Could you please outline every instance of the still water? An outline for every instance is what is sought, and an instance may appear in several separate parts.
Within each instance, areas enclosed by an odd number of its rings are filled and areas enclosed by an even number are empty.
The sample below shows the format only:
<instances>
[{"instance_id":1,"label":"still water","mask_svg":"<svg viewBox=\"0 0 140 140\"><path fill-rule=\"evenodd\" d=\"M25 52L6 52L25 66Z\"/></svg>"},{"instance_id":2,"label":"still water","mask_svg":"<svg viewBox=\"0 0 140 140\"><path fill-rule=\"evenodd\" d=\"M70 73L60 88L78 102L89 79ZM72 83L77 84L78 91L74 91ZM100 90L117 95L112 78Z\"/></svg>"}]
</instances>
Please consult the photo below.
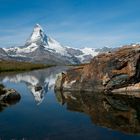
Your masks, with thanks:
<instances>
[{"instance_id":1,"label":"still water","mask_svg":"<svg viewBox=\"0 0 140 140\"><path fill-rule=\"evenodd\" d=\"M54 93L54 84L56 77L58 73L67 69L66 67L53 67L51 68L29 72L14 74L5 74L0 76L0 80L6 87L15 89L19 92L21 96L21 100L15 104L9 105L4 106L0 105L0 140L17 140L21 139L28 140L80 140L125 140L123 139L132 140L140 140L140 99L115 96L116 97L108 96L104 96L103 94L91 93L66 92L64 93L58 92ZM37 86L42 88L36 90Z\"/></svg>"}]
</instances>

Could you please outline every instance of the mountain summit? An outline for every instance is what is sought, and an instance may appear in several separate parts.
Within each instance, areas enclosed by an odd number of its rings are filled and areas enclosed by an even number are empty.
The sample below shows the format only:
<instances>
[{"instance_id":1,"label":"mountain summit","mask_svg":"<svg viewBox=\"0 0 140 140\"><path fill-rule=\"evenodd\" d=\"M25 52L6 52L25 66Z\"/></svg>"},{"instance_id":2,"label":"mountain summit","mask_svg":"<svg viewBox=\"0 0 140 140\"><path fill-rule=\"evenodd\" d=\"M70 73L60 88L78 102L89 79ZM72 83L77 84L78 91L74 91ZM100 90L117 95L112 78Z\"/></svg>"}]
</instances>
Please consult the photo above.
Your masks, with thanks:
<instances>
[{"instance_id":1,"label":"mountain summit","mask_svg":"<svg viewBox=\"0 0 140 140\"><path fill-rule=\"evenodd\" d=\"M30 44L34 43L38 45L43 44L41 45L46 45L47 41L47 37L42 28L39 24L36 24L34 28L32 33L28 39L25 45L32 45Z\"/></svg>"},{"instance_id":2,"label":"mountain summit","mask_svg":"<svg viewBox=\"0 0 140 140\"><path fill-rule=\"evenodd\" d=\"M31 46L32 47L37 47L35 46L41 47L43 46L45 50L47 50L51 52L52 53L57 53L63 56L69 56L66 50L66 48L54 39L46 35L42 27L38 24L36 24L34 28L32 33L28 39L25 45L27 47Z\"/></svg>"},{"instance_id":3,"label":"mountain summit","mask_svg":"<svg viewBox=\"0 0 140 140\"><path fill-rule=\"evenodd\" d=\"M19 61L28 61L38 63L57 64L76 64L88 62L95 56L99 53L100 53L100 49L97 50L92 48L88 48L78 49L70 47L67 47L63 45L51 37L47 36L44 31L42 27L38 24L36 24L31 34L27 40L25 44L26 45L14 47L8 48L3 48L3 50L9 57L7 58L12 59Z\"/></svg>"}]
</instances>

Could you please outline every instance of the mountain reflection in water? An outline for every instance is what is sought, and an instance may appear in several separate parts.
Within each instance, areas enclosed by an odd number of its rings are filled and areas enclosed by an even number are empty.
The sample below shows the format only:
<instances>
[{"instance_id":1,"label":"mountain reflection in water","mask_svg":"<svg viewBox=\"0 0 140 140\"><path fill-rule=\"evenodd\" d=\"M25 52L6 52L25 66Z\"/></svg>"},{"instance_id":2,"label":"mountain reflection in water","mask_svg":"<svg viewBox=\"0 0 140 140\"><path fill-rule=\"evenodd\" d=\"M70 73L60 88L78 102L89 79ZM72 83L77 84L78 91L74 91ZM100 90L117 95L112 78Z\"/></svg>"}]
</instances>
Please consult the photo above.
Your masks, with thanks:
<instances>
[{"instance_id":1,"label":"mountain reflection in water","mask_svg":"<svg viewBox=\"0 0 140 140\"><path fill-rule=\"evenodd\" d=\"M8 82L9 80L9 82L18 83L25 83L27 87L30 91L34 97L35 100L37 105L38 105L43 101L44 97L44 95L49 91L47 90L52 90L54 86L55 81L57 74L61 72L63 68L63 70L67 69L67 67L66 67L51 67L53 68L38 70L23 73L15 74L11 75L11 74L4 76L0 76L0 81L2 81L2 83Z\"/></svg>"},{"instance_id":2,"label":"mountain reflection in water","mask_svg":"<svg viewBox=\"0 0 140 140\"><path fill-rule=\"evenodd\" d=\"M67 109L71 111L82 112L90 116L91 119L94 124L105 127L110 128L114 130L118 130L127 133L140 134L140 99L138 98L132 98L124 96L120 95L122 96L114 95L116 96L107 96L103 94L99 93L83 92L60 92L56 91L56 97L59 103L64 104L66 104Z\"/></svg>"},{"instance_id":3,"label":"mountain reflection in water","mask_svg":"<svg viewBox=\"0 0 140 140\"><path fill-rule=\"evenodd\" d=\"M140 99L136 98L131 98L123 96L105 96L104 94L83 92L54 92L54 86L57 74L70 68L71 67L66 67L59 66L55 67L51 67L51 68L15 74L8 74L8 73L0 75L0 80L5 86L9 88L13 88L20 93L21 97L21 101L6 103L0 102L0 127L1 125L0 134L0 139L37 139L66 140L78 140L76 139L85 140L112 140L117 139L121 140L128 139L139 140L140 136L138 134L140 134ZM93 123L90 122L89 115ZM130 134L136 134L138 135L128 135Z\"/></svg>"}]
</instances>

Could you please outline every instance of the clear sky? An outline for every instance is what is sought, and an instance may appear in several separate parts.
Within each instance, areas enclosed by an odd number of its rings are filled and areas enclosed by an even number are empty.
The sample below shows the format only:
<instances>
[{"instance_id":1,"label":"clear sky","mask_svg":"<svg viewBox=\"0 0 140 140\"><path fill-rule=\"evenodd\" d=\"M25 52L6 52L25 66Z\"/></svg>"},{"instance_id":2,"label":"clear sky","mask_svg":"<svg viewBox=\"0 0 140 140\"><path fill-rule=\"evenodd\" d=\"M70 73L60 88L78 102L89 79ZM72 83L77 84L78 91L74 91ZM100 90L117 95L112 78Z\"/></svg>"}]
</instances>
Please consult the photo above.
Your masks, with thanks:
<instances>
[{"instance_id":1,"label":"clear sky","mask_svg":"<svg viewBox=\"0 0 140 140\"><path fill-rule=\"evenodd\" d=\"M121 45L140 42L140 0L0 0L0 47L4 47L16 45L20 45L24 44L26 40L31 33L35 24L38 23L44 28L46 34L54 38L63 44L78 48L87 47L94 47L98 48L103 46L116 47Z\"/></svg>"}]
</instances>

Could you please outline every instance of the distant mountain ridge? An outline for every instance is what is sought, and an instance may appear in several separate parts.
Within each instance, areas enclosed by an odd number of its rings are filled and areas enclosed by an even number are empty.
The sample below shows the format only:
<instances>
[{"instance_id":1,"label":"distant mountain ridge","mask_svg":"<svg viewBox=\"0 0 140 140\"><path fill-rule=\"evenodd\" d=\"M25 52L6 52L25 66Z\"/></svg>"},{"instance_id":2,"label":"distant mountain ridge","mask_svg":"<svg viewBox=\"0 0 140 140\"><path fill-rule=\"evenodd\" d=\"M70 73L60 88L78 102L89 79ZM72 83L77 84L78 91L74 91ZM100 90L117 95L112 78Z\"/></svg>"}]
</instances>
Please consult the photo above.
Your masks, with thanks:
<instances>
[{"instance_id":1,"label":"distant mountain ridge","mask_svg":"<svg viewBox=\"0 0 140 140\"><path fill-rule=\"evenodd\" d=\"M80 49L73 48L64 46L54 39L46 35L44 31L40 25L38 24L36 24L30 36L27 40L25 44L26 45L16 47L6 48L1 48L0 51L0 59L9 60L26 61L38 63L55 64L78 64L88 62L95 56L99 54L101 52L106 52L111 51L114 49L105 47L101 49L86 48Z\"/></svg>"}]
</instances>

